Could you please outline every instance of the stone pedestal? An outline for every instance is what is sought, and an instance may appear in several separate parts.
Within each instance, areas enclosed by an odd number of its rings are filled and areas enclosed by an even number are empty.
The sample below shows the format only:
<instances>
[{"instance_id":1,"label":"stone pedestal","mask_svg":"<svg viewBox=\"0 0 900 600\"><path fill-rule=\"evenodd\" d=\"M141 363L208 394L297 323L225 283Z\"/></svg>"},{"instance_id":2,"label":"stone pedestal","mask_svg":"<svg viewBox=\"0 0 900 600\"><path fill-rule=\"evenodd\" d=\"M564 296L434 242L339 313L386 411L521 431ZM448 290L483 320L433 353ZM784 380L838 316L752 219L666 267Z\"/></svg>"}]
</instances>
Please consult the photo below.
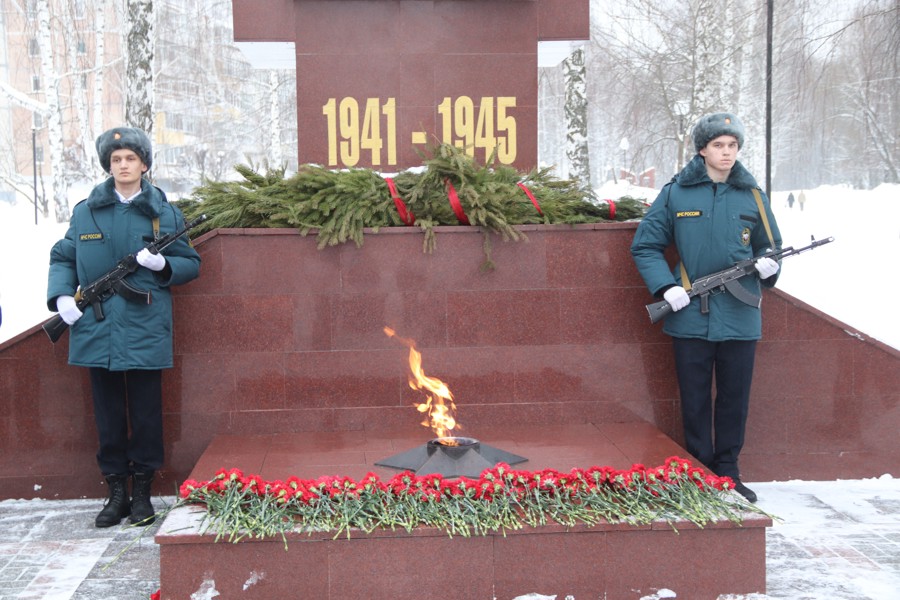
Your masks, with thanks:
<instances>
[{"instance_id":1,"label":"stone pedestal","mask_svg":"<svg viewBox=\"0 0 900 600\"><path fill-rule=\"evenodd\" d=\"M472 538L453 537L437 530L354 532L350 538L332 539L332 534L291 533L285 542L280 538L229 543L199 533L200 508L181 508L169 515L155 538L160 545L162 599L209 597L260 599L285 598L423 600L511 600L532 593L576 600L602 598L608 600L640 598L667 587L681 598L715 598L722 594L765 593L765 535L771 519L749 514L741 527L725 521L699 528L691 523L655 523L645 526L610 525L565 527L552 525ZM359 432L216 437L190 475L197 480L209 479L220 467L236 467L269 479L337 474L360 478L370 469L385 479L397 472L373 464L383 456L420 444L429 437L423 432ZM469 434L529 459L517 467L529 470L607 465L624 470L637 461L649 466L660 464L669 456L685 454L672 440L647 423L482 429Z\"/></svg>"}]
</instances>

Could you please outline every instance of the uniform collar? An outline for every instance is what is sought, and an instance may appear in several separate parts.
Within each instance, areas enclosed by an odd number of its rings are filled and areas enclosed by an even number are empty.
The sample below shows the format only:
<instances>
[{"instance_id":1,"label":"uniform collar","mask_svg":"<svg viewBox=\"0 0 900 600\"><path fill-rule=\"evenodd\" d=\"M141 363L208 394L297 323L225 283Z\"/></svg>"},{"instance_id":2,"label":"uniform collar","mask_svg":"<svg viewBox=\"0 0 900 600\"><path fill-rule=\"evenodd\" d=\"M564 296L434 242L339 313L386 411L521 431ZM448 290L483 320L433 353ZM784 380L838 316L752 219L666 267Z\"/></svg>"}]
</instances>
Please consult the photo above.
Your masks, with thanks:
<instances>
[{"instance_id":1,"label":"uniform collar","mask_svg":"<svg viewBox=\"0 0 900 600\"><path fill-rule=\"evenodd\" d=\"M701 155L697 154L676 177L676 182L682 186L693 186L705 183L713 183L708 175L704 159ZM750 189L758 187L756 180L744 166L737 160L732 168L728 178L726 184L742 189Z\"/></svg>"},{"instance_id":2,"label":"uniform collar","mask_svg":"<svg viewBox=\"0 0 900 600\"><path fill-rule=\"evenodd\" d=\"M160 191L148 181L141 179L141 192L132 198L130 205L134 206L151 218L159 217L164 199ZM115 189L115 180L110 176L108 179L94 187L87 199L87 203L90 208L99 208L115 204L119 202Z\"/></svg>"}]
</instances>

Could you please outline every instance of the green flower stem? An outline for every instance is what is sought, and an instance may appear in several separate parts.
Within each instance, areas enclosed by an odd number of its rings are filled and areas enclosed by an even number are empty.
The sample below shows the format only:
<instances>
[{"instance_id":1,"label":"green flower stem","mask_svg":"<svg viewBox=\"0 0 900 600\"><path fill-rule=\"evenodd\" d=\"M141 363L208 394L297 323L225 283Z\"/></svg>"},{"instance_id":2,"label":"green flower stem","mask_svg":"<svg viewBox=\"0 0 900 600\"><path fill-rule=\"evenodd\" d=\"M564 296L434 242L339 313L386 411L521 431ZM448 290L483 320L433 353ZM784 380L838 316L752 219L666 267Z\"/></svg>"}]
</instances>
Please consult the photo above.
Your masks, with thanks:
<instances>
[{"instance_id":1,"label":"green flower stem","mask_svg":"<svg viewBox=\"0 0 900 600\"><path fill-rule=\"evenodd\" d=\"M731 492L731 481L693 469L687 461L673 456L664 466L649 470L637 465L629 471L615 471L606 467L564 474L549 470L531 473L511 470L507 464L486 470L479 480L444 481L440 476L417 477L405 472L386 484L370 473L363 482L331 477L314 481L268 482L242 476L237 470L221 471L214 480L204 483L189 481L182 486L181 499L166 511L185 504L200 504L207 509L200 522L201 531L235 543L243 539L281 536L286 546L288 532L329 532L336 538L383 529L412 531L420 527L436 528L451 537L500 534L554 522L567 528L579 525L594 526L604 522L642 525L665 520L676 530L675 523L686 520L701 528L714 521L726 520L739 525L747 512L771 516Z\"/></svg>"}]
</instances>

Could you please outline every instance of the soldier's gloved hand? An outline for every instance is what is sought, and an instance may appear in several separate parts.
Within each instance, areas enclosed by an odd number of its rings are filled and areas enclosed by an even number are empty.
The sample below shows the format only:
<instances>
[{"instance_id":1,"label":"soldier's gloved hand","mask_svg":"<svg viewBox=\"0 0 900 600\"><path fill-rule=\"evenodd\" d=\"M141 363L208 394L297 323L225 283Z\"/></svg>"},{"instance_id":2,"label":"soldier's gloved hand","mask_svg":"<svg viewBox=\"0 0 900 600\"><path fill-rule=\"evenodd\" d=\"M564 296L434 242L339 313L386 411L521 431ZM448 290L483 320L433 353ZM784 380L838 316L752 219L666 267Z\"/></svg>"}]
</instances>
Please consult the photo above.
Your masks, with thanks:
<instances>
[{"instance_id":1,"label":"soldier's gloved hand","mask_svg":"<svg viewBox=\"0 0 900 600\"><path fill-rule=\"evenodd\" d=\"M57 297L56 306L57 304L57 311L66 324L71 326L82 317L83 313L77 306L74 297L70 295L62 295Z\"/></svg>"},{"instance_id":2,"label":"soldier's gloved hand","mask_svg":"<svg viewBox=\"0 0 900 600\"><path fill-rule=\"evenodd\" d=\"M673 311L677 312L690 304L690 298L684 288L680 286L673 286L665 291L663 297L670 305Z\"/></svg>"},{"instance_id":3,"label":"soldier's gloved hand","mask_svg":"<svg viewBox=\"0 0 900 600\"><path fill-rule=\"evenodd\" d=\"M138 264L153 271L160 271L165 268L166 262L165 257L160 254L153 254L146 248L141 249L135 257Z\"/></svg>"},{"instance_id":4,"label":"soldier's gloved hand","mask_svg":"<svg viewBox=\"0 0 900 600\"><path fill-rule=\"evenodd\" d=\"M777 273L780 267L777 261L767 257L764 257L757 260L754 264L755 267L758 272L761 279L766 279Z\"/></svg>"}]
</instances>

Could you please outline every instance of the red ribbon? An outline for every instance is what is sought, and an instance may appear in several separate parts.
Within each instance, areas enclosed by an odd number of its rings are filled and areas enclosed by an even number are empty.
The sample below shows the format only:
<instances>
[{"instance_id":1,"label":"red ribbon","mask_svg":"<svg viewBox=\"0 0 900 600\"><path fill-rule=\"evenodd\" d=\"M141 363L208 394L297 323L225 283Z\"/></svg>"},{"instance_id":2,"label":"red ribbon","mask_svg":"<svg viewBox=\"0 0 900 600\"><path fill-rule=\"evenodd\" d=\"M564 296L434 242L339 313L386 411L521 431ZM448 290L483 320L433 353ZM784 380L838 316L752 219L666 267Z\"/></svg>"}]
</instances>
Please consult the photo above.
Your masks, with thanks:
<instances>
[{"instance_id":1,"label":"red ribbon","mask_svg":"<svg viewBox=\"0 0 900 600\"><path fill-rule=\"evenodd\" d=\"M414 225L415 218L412 212L408 210L404 202L400 197L395 184L392 178L384 178L388 186L399 215L402 221L408 226Z\"/></svg>"},{"instance_id":2,"label":"red ribbon","mask_svg":"<svg viewBox=\"0 0 900 600\"><path fill-rule=\"evenodd\" d=\"M611 220L615 220L616 206L614 201L610 199L607 199L606 202L608 203L609 207L609 219Z\"/></svg>"},{"instance_id":3,"label":"red ribbon","mask_svg":"<svg viewBox=\"0 0 900 600\"><path fill-rule=\"evenodd\" d=\"M460 224L466 225L470 225L470 222L464 212L456 191L449 178L445 178L445 184L447 187L448 198L452 208Z\"/></svg>"},{"instance_id":4,"label":"red ribbon","mask_svg":"<svg viewBox=\"0 0 900 600\"><path fill-rule=\"evenodd\" d=\"M531 201L540 215L543 216L543 213L540 207L538 202L532 192L522 183L517 183L518 187L520 187Z\"/></svg>"}]
</instances>

